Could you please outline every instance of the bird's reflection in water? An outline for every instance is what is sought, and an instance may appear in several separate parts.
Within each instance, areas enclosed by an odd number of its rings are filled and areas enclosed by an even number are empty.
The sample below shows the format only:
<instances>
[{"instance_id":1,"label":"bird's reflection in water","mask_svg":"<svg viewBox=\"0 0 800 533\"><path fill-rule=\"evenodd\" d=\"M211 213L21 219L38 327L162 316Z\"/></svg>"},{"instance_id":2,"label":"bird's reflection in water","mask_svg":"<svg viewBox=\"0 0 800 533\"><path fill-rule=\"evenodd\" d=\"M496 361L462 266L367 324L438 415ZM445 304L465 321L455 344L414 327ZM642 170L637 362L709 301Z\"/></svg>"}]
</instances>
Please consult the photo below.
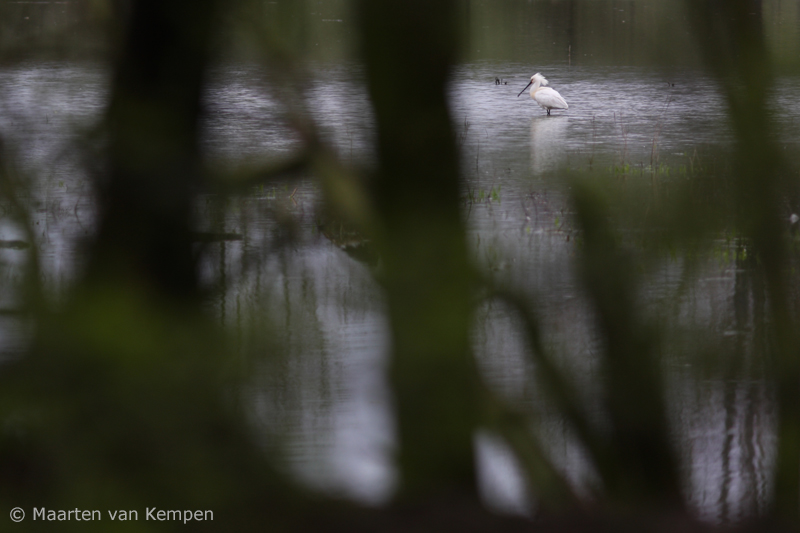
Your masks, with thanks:
<instances>
[{"instance_id":1,"label":"bird's reflection in water","mask_svg":"<svg viewBox=\"0 0 800 533\"><path fill-rule=\"evenodd\" d=\"M531 168L535 176L556 168L567 159L567 146L566 137L569 116L554 116L540 115L532 118L530 139L531 147Z\"/></svg>"}]
</instances>

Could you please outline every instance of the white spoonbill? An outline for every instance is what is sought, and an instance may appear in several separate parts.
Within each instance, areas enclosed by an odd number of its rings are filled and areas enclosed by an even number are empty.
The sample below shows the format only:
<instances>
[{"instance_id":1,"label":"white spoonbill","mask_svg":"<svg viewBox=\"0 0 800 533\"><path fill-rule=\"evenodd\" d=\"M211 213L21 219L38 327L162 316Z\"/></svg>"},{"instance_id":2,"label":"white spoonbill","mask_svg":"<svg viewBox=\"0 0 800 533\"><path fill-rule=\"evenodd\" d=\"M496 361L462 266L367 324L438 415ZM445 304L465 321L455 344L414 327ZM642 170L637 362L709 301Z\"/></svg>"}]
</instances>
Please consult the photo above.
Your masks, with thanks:
<instances>
[{"instance_id":1,"label":"white spoonbill","mask_svg":"<svg viewBox=\"0 0 800 533\"><path fill-rule=\"evenodd\" d=\"M532 83L533 85L530 91L530 96L540 106L547 111L547 115L550 115L551 109L568 109L568 104L558 92L550 88L544 86L550 83L540 73L536 73L531 78L529 84L518 94L518 98Z\"/></svg>"}]
</instances>

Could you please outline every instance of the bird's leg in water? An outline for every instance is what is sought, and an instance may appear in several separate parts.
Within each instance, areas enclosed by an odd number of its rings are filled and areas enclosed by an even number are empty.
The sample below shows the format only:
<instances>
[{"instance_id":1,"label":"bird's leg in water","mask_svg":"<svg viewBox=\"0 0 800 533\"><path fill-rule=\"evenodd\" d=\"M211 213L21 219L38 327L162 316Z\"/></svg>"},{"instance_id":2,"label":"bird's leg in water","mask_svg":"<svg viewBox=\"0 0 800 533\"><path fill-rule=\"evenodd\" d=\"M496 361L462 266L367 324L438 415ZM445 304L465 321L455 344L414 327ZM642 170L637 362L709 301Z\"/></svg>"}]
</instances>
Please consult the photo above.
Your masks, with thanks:
<instances>
[{"instance_id":1,"label":"bird's leg in water","mask_svg":"<svg viewBox=\"0 0 800 533\"><path fill-rule=\"evenodd\" d=\"M549 117L550 113L550 109L545 110L547 111L547 114Z\"/></svg>"}]
</instances>

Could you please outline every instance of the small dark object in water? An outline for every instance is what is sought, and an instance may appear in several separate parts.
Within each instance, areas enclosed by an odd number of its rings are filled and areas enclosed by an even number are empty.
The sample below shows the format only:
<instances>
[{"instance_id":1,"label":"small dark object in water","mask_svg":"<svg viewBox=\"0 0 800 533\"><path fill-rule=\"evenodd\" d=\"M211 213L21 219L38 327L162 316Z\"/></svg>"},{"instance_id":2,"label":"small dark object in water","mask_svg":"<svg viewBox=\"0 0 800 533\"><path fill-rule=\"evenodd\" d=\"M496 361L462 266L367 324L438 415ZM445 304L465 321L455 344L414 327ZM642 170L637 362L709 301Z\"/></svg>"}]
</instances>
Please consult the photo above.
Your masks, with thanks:
<instances>
[{"instance_id":1,"label":"small dark object in water","mask_svg":"<svg viewBox=\"0 0 800 533\"><path fill-rule=\"evenodd\" d=\"M501 84L500 79L496 77L495 79L495 83L496 85L500 85Z\"/></svg>"},{"instance_id":2,"label":"small dark object in water","mask_svg":"<svg viewBox=\"0 0 800 533\"><path fill-rule=\"evenodd\" d=\"M506 80L496 77L495 80L495 84L498 85L508 85L508 83Z\"/></svg>"}]
</instances>

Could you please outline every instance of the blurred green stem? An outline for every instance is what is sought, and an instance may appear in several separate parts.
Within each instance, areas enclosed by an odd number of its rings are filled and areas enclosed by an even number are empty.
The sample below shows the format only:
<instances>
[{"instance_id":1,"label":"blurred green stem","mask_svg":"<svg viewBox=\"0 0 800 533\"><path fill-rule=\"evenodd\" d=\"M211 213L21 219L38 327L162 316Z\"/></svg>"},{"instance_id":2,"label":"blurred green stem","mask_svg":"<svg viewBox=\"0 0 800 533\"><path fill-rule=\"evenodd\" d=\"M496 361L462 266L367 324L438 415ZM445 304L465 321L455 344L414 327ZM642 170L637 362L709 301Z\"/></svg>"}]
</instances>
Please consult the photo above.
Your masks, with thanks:
<instances>
[{"instance_id":1,"label":"blurred green stem","mask_svg":"<svg viewBox=\"0 0 800 533\"><path fill-rule=\"evenodd\" d=\"M637 291L638 281L632 261L609 226L607 205L601 195L594 193L586 183L573 185L573 199L584 242L580 264L580 276L590 299L597 322L597 331L602 348L600 362L605 389L605 406L610 420L611 436L607 457L612 458L611 468L599 468L609 474L604 481L612 499L627 505L645 504L655 506L682 508L678 464L672 448L665 403L657 330L639 317Z\"/></svg>"},{"instance_id":2,"label":"blurred green stem","mask_svg":"<svg viewBox=\"0 0 800 533\"><path fill-rule=\"evenodd\" d=\"M100 207L97 236L90 251L86 274L87 281L121 277L134 279L154 292L178 301L196 303L198 295L196 260L192 250L191 225L192 204L201 184L199 148L199 127L202 114L201 95L209 59L218 7L216 0L139 0L128 5L128 21L115 65L106 120L109 137L108 172L97 179Z\"/></svg>"},{"instance_id":3,"label":"blurred green stem","mask_svg":"<svg viewBox=\"0 0 800 533\"><path fill-rule=\"evenodd\" d=\"M744 236L751 241L765 279L769 302L774 342L772 348L774 378L777 384L778 420L778 447L773 498L776 513L782 518L794 521L800 520L800 347L787 291L789 281L786 270L789 254L785 241L786 225L781 219L784 197L791 196L794 185L786 182L786 164L774 142L776 127L767 103L774 80L765 43L761 2L756 0L732 0L727 2L713 3L688 1L687 5L700 49L710 69L717 75L729 108L729 114L737 138L735 187L737 199L736 220Z\"/></svg>"},{"instance_id":4,"label":"blurred green stem","mask_svg":"<svg viewBox=\"0 0 800 533\"><path fill-rule=\"evenodd\" d=\"M445 89L458 49L455 2L448 0L438 2L390 0L363 0L358 2L362 52L367 68L367 82L377 118L379 168L373 186L373 196L379 218L379 236L392 338L391 382L393 387L399 435L399 459L402 497L418 500L430 496L476 495L472 446L476 417L476 374L470 350L469 333L472 314L472 280L459 204L459 160Z\"/></svg>"}]
</instances>

